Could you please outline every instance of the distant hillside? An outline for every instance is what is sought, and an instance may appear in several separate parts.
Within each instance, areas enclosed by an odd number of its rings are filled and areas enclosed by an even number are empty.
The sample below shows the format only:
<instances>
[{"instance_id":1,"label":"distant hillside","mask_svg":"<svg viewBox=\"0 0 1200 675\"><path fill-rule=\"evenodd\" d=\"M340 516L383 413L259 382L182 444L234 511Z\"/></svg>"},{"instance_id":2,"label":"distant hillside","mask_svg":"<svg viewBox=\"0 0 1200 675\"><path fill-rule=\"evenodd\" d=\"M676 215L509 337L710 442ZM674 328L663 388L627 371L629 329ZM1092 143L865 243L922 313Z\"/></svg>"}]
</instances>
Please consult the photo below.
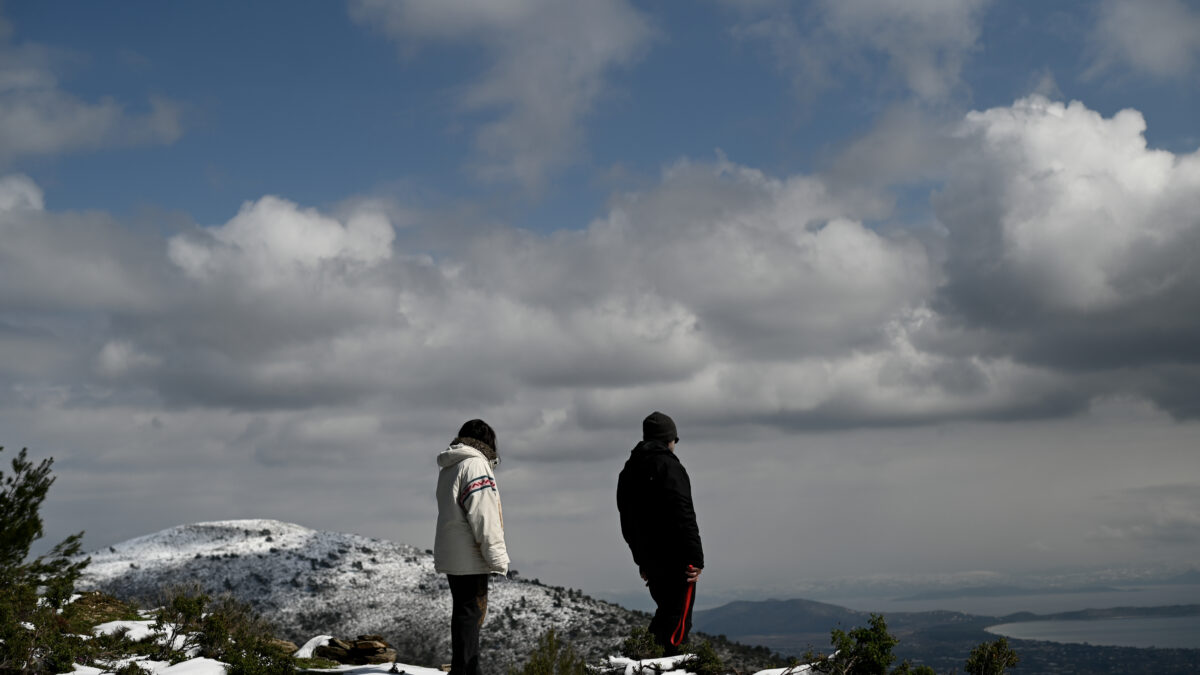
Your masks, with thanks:
<instances>
[{"instance_id":1,"label":"distant hillside","mask_svg":"<svg viewBox=\"0 0 1200 675\"><path fill-rule=\"evenodd\" d=\"M227 592L247 603L276 625L280 636L301 644L318 633L345 636L369 633L382 634L407 663L435 665L449 661L450 598L445 576L434 572L432 554L411 546L352 534L319 531L273 520L237 520L186 525L139 537L90 554L92 561L78 587L102 590L151 605L158 602L161 588L195 582L210 593ZM552 627L593 661L612 654L634 626L648 625L648 615L588 597L579 591L518 579L499 578L493 580L483 641L491 672L501 674L509 663L521 663L542 633ZM743 670L753 671L770 664L767 650L724 645L717 647Z\"/></svg>"},{"instance_id":2,"label":"distant hillside","mask_svg":"<svg viewBox=\"0 0 1200 675\"><path fill-rule=\"evenodd\" d=\"M798 656L810 649L820 652L830 647L830 633L835 627L846 631L867 624L870 614L835 605L803 599L740 601L696 613L695 627L705 632L724 635L730 639L749 644L760 644L786 655ZM982 628L997 620L987 617L975 617L957 612L932 611L926 612L891 614L887 616L890 631L903 641L914 642L918 631L931 627L953 627L968 626L984 640Z\"/></svg>"},{"instance_id":3,"label":"distant hillside","mask_svg":"<svg viewBox=\"0 0 1200 675\"><path fill-rule=\"evenodd\" d=\"M281 637L300 643L318 634L350 635L381 633L408 662L436 665L449 658L449 590L444 576L434 572L432 555L412 546L350 534L317 531L279 521L243 520L184 525L128 541L91 554L92 561L80 585L153 604L164 586L197 582L210 593L228 592L252 606L278 626ZM488 628L484 632L485 649L498 657L494 669L523 658L538 636L551 626L592 656L608 655L633 626L646 623L639 614L567 589L544 586L527 581L496 578L489 594Z\"/></svg>"},{"instance_id":4,"label":"distant hillside","mask_svg":"<svg viewBox=\"0 0 1200 675\"><path fill-rule=\"evenodd\" d=\"M999 617L979 616L947 611L884 613L889 631L900 640L895 652L898 658L933 667L938 672L960 672L971 649L981 642L996 640L996 636L984 631L989 626L1007 622L1054 619L1081 620L1123 617L1200 616L1200 605L1141 608L1127 607L1041 615L1025 612ZM838 628L845 630L866 625L870 614L820 602L797 599L734 603L696 613L696 627L707 632L723 634L739 642L764 645L782 654L800 656L809 648L819 652L829 649L831 629ZM1027 675L1140 675L1193 674L1200 672L1200 649L1149 649L1059 644L1045 641L1009 640L1022 659L1018 672Z\"/></svg>"},{"instance_id":5,"label":"distant hillside","mask_svg":"<svg viewBox=\"0 0 1200 675\"><path fill-rule=\"evenodd\" d=\"M695 628L708 633L731 635L760 635L815 632L822 634L827 638L832 627L848 628L865 623L869 614L830 604L801 599L789 600L737 601L712 609L696 611L694 621Z\"/></svg>"},{"instance_id":6,"label":"distant hillside","mask_svg":"<svg viewBox=\"0 0 1200 675\"><path fill-rule=\"evenodd\" d=\"M1047 593L1046 588L1031 588L1002 585L990 585L948 589L930 590L898 598L897 601L913 601L940 600L960 598L1036 596ZM1121 592L1122 589L1105 585L1085 585L1060 588L1052 590L1057 594L1077 594L1111 592Z\"/></svg>"},{"instance_id":7,"label":"distant hillside","mask_svg":"<svg viewBox=\"0 0 1200 675\"><path fill-rule=\"evenodd\" d=\"M1200 585L1200 570L1193 569L1160 582L1165 585L1172 585L1195 584Z\"/></svg>"}]
</instances>

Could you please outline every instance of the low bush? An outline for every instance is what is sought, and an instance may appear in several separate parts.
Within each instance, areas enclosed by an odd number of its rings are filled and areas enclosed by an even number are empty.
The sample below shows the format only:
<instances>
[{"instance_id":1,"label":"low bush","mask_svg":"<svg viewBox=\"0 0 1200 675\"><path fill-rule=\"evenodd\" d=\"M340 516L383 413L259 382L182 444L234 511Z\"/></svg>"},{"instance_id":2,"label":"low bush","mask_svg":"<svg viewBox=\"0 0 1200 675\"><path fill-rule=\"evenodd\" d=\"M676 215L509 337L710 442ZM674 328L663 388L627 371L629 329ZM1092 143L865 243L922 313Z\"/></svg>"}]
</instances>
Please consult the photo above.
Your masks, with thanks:
<instances>
[{"instance_id":1,"label":"low bush","mask_svg":"<svg viewBox=\"0 0 1200 675\"><path fill-rule=\"evenodd\" d=\"M965 668L966 672L970 675L1004 675L1007 669L1017 666L1019 662L1019 657L1009 646L1006 638L1002 637L993 642L986 642L976 646L969 655Z\"/></svg>"},{"instance_id":2,"label":"low bush","mask_svg":"<svg viewBox=\"0 0 1200 675\"><path fill-rule=\"evenodd\" d=\"M730 671L708 640L686 644L682 649L683 653L692 654L694 658L685 663L687 670L698 675L722 675Z\"/></svg>"},{"instance_id":3,"label":"low bush","mask_svg":"<svg viewBox=\"0 0 1200 675\"><path fill-rule=\"evenodd\" d=\"M510 667L507 675L590 675L590 670L583 657L578 654L573 645L561 641L554 630L550 629L542 635L534 649L530 653L526 662L521 668Z\"/></svg>"},{"instance_id":4,"label":"low bush","mask_svg":"<svg viewBox=\"0 0 1200 675\"><path fill-rule=\"evenodd\" d=\"M657 642L647 628L639 626L633 628L629 636L624 640L619 649L619 653L626 658L640 660L663 657L663 648Z\"/></svg>"}]
</instances>

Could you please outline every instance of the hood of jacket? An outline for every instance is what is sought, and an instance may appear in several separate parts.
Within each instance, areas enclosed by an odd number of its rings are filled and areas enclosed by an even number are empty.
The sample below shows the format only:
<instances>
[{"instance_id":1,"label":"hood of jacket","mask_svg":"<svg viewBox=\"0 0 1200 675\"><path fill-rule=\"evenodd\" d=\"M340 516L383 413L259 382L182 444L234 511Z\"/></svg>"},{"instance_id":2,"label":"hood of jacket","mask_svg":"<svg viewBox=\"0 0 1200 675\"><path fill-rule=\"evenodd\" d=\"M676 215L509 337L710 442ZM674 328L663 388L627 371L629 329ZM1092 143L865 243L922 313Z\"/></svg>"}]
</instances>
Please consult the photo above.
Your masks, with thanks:
<instances>
[{"instance_id":1,"label":"hood of jacket","mask_svg":"<svg viewBox=\"0 0 1200 675\"><path fill-rule=\"evenodd\" d=\"M437 455L437 463L440 468L447 468L455 465L469 458L479 458L488 461L482 452L472 447L462 444L453 444Z\"/></svg>"}]
</instances>

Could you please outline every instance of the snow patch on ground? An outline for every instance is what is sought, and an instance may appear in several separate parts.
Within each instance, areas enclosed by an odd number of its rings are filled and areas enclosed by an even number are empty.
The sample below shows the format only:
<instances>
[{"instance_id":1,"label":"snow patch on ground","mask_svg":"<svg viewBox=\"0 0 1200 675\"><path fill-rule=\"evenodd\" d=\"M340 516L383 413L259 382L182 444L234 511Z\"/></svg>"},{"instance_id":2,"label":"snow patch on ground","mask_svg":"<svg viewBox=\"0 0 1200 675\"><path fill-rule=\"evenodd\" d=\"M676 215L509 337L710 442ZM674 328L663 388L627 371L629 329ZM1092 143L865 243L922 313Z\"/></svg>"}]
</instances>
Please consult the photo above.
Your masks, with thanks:
<instances>
[{"instance_id":1,"label":"snow patch on ground","mask_svg":"<svg viewBox=\"0 0 1200 675\"><path fill-rule=\"evenodd\" d=\"M333 637L329 635L321 635L311 639L302 646L293 656L297 658L313 658L315 649L328 644Z\"/></svg>"},{"instance_id":2,"label":"snow patch on ground","mask_svg":"<svg viewBox=\"0 0 1200 675\"><path fill-rule=\"evenodd\" d=\"M110 635L114 634L122 630L126 630L128 638L136 642L139 642L157 633L152 627L155 621L133 621L123 620L109 622L96 625L93 629L94 636Z\"/></svg>"},{"instance_id":3,"label":"snow patch on ground","mask_svg":"<svg viewBox=\"0 0 1200 675\"><path fill-rule=\"evenodd\" d=\"M194 658L154 671L154 675L225 675L226 664L212 659L204 658Z\"/></svg>"},{"instance_id":4,"label":"snow patch on ground","mask_svg":"<svg viewBox=\"0 0 1200 675\"><path fill-rule=\"evenodd\" d=\"M679 675L692 675L686 668L687 662L693 659L692 655L686 655L638 660L621 657L609 657L608 662L609 666L608 673L624 667L624 675L656 675L660 672L664 675L674 674Z\"/></svg>"}]
</instances>

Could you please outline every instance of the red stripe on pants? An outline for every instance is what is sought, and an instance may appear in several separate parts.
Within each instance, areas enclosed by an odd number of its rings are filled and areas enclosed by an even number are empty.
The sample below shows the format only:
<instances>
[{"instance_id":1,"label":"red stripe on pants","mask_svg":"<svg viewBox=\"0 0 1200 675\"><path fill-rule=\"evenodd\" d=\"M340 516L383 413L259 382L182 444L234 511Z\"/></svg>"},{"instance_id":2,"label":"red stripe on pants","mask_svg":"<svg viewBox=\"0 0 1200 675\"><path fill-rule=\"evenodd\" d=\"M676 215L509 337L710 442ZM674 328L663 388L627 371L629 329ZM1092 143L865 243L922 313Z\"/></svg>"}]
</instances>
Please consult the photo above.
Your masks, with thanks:
<instances>
[{"instance_id":1,"label":"red stripe on pants","mask_svg":"<svg viewBox=\"0 0 1200 675\"><path fill-rule=\"evenodd\" d=\"M692 599L695 587L695 583L689 583L686 595L685 594L683 609L680 621L676 629L672 634L670 639L671 645L676 647L680 646L684 636Z\"/></svg>"}]
</instances>

